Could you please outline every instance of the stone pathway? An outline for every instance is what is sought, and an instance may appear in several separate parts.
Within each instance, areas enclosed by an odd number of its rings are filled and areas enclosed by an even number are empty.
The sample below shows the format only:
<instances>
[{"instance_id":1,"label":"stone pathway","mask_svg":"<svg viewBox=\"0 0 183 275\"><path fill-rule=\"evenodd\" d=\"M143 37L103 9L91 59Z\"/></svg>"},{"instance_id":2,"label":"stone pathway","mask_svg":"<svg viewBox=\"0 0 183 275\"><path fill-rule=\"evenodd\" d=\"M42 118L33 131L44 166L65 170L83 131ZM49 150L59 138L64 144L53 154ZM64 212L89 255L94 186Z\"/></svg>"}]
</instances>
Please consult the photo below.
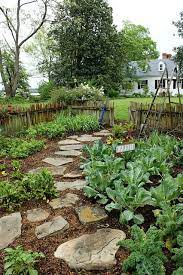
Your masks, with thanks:
<instances>
[{"instance_id":1,"label":"stone pathway","mask_svg":"<svg viewBox=\"0 0 183 275\"><path fill-rule=\"evenodd\" d=\"M91 234L80 235L80 236L59 245L54 254L55 257L65 261L69 266L71 268L77 270L81 269L90 270L102 270L112 268L116 262L115 256L118 249L117 243L118 241L126 238L124 231L113 229L104 229L105 225L99 223L109 218L103 207L96 205L91 206L79 204L78 208L78 203L80 200L80 196L74 193L75 190L82 190L88 183L83 179L83 175L79 168L79 164L77 161L77 169L74 165L73 171L67 171L68 165L72 164L79 159L82 154L82 149L84 144L100 140L104 137L111 136L110 131L106 130L102 130L93 134L94 135L85 134L80 136L76 135L71 136L64 140L58 141L58 148L56 152L41 161L47 164L47 167L42 166L28 171L31 173L36 173L46 168L55 176L63 177L55 182L56 190L60 193L59 197L48 202L51 208L48 211L42 208L38 208L27 210L26 214L26 218L33 228L36 238L41 239L57 233L61 234L65 231L69 229L69 222L61 216L57 214L58 209L63 209L69 207L74 208L77 203L75 214L82 226L88 226L93 223L97 223L96 228L102 228ZM0 218L0 250L11 244L15 239L21 236L22 218L19 212ZM36 224L34 229L34 223L38 223L38 225ZM52 212L52 218L49 218ZM65 193L62 195L63 190Z\"/></svg>"},{"instance_id":2,"label":"stone pathway","mask_svg":"<svg viewBox=\"0 0 183 275\"><path fill-rule=\"evenodd\" d=\"M120 230L112 229L99 229L96 233L92 234L87 234L69 241L60 245L57 249L55 253L55 257L64 260L68 264L70 268L77 270L77 269L94 270L102 270L112 268L116 262L115 255L118 249L117 242L126 238L126 236L124 232Z\"/></svg>"}]
</instances>

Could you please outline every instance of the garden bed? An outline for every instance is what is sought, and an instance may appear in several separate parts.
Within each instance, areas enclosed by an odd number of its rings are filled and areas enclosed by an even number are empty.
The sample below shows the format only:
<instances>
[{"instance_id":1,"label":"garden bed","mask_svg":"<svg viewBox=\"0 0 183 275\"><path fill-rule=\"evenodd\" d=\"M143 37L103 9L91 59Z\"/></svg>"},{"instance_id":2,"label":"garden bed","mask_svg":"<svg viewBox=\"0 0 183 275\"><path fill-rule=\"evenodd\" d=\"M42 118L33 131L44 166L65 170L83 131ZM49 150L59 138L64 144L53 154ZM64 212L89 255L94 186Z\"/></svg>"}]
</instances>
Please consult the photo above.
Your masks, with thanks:
<instances>
[{"instance_id":1,"label":"garden bed","mask_svg":"<svg viewBox=\"0 0 183 275\"><path fill-rule=\"evenodd\" d=\"M54 257L54 253L59 245L67 241L78 237L85 234L95 233L97 229L104 228L109 228L123 230L126 234L127 238L130 238L131 227L135 223L131 220L128 224L121 224L119 221L119 210L114 210L108 213L108 218L104 221L92 224L81 224L76 213L75 208L82 205L92 206L97 204L95 198L87 198L81 190L72 190L72 193L77 195L79 198L74 207L70 207L53 210L48 201L40 200L33 200L25 202L19 207L15 208L14 211L20 211L22 215L22 232L21 237L18 238L9 246L14 247L21 244L26 250L30 249L33 251L42 252L45 254L45 258L41 259L36 265L39 274L61 274L65 275L70 274L74 275L79 274L85 274L90 275L94 274L113 275L111 274L119 275L123 272L121 264L130 254L128 250L122 247L120 247L116 255L117 262L115 266L108 270L99 271L74 270L70 269L64 261ZM40 225L41 222L31 223L27 220L26 215L27 210L41 207L50 213L49 218L44 221L48 221L54 217L60 215L68 221L69 225L69 229L60 234L61 233L56 233L43 239L37 239L34 232L35 226ZM46 148L32 156L25 158L22 162L21 172L26 173L31 169L39 167L43 159L49 157L54 154L58 147L58 142L60 139L46 141ZM144 220L140 226L147 232L148 228L157 221L153 213L153 210L157 209L157 206L149 205L139 206L135 211L136 214L141 214L144 216ZM166 269L166 274L168 275L172 274L176 267L174 262L171 259L173 253L166 248L163 248L163 253L167 256L168 260L164 265ZM0 180L7 180L11 178L12 170L11 159L1 157L0 162L3 161L7 167L6 169L7 175L1 175ZM151 186L155 188L161 183L158 181L162 179L162 174L158 175L151 175L150 179L152 183L147 183L143 186L149 191ZM173 177L177 177L177 175L183 172L183 164L180 160L171 167L171 173ZM80 157L76 157L73 163L67 165L67 169L65 170L65 174L77 170L79 173ZM4 253L0 251L0 274L3 274L3 263ZM63 180L65 182L74 180L63 178L63 176L55 176L55 180L59 181ZM63 199L66 194L71 193L71 190L65 190L60 193ZM86 151L84 156L87 160L83 162L89 161L92 151L89 155ZM84 168L84 174L88 177L90 177L90 172L87 172ZM1 217L5 215L5 210L1 209L0 216ZM167 159L167 166L173 160L171 159ZM92 183L89 178L89 186L93 188ZM101 155L104 154L101 147L99 148ZM107 138L102 137L103 143ZM41 166L47 166L44 162ZM83 144L88 144L88 142L83 142ZM106 180L110 181L110 176ZM105 191L104 194L106 196Z\"/></svg>"}]
</instances>

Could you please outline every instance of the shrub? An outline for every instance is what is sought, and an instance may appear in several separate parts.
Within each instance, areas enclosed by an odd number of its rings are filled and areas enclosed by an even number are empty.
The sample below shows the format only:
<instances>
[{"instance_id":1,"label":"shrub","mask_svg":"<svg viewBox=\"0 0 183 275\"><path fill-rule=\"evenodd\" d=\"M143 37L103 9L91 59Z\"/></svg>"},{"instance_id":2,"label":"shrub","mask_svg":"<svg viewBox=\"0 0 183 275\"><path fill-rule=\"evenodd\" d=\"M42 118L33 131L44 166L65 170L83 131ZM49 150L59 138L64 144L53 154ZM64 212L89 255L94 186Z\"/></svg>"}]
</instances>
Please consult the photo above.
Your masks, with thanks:
<instances>
[{"instance_id":1,"label":"shrub","mask_svg":"<svg viewBox=\"0 0 183 275\"><path fill-rule=\"evenodd\" d=\"M38 89L38 91L40 94L40 99L43 100L47 100L51 98L51 93L55 86L54 82L52 81L47 81L49 82L45 82L41 83Z\"/></svg>"},{"instance_id":2,"label":"shrub","mask_svg":"<svg viewBox=\"0 0 183 275\"><path fill-rule=\"evenodd\" d=\"M53 176L48 171L43 169L44 170L39 173L35 174L25 174L25 176L20 180L19 180L12 182L0 182L0 205L7 208L11 209L15 206L19 206L20 205L27 200L34 199L44 199L44 200L56 197L57 193L54 184Z\"/></svg>"},{"instance_id":3,"label":"shrub","mask_svg":"<svg viewBox=\"0 0 183 275\"><path fill-rule=\"evenodd\" d=\"M33 252L29 250L27 251L24 250L22 246L18 246L15 248L9 248L5 249L5 259L4 268L5 272L4 275L11 275L9 274L18 275L22 274L31 275L38 275L38 273L36 269L35 268L35 263L39 261L37 260L44 257L44 255L43 253Z\"/></svg>"},{"instance_id":4,"label":"shrub","mask_svg":"<svg viewBox=\"0 0 183 275\"><path fill-rule=\"evenodd\" d=\"M75 88L71 89L64 87L59 88L52 91L51 96L52 100L58 102L64 102L68 104L69 104L72 102L77 101L81 102L89 100L102 100L104 95L103 90L104 89L98 89L94 87L87 85L81 84L81 85Z\"/></svg>"}]
</instances>

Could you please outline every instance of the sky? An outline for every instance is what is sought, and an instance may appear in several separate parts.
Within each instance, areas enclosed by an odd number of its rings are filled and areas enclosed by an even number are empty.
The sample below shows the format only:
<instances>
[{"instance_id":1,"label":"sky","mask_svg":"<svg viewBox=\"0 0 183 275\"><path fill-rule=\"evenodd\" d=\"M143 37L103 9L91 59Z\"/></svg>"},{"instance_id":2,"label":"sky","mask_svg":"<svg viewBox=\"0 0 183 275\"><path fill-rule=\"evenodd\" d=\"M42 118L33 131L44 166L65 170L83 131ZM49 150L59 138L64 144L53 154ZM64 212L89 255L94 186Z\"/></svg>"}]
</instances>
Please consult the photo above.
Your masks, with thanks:
<instances>
[{"instance_id":1,"label":"sky","mask_svg":"<svg viewBox=\"0 0 183 275\"><path fill-rule=\"evenodd\" d=\"M173 48L183 44L183 39L179 38L177 34L177 30L175 26L173 26L172 21L177 21L180 16L180 12L183 11L183 0L176 0L172 1L168 0L124 0L108 0L109 5L113 8L113 12L114 22L119 30L122 28L122 21L128 20L136 24L140 24L148 28L149 28L152 39L157 42L157 47L160 53L160 57L163 52L169 53L173 53ZM0 5L11 7L15 7L17 0L0 0ZM37 80L35 78L30 80L32 86L36 86L39 81L39 77ZM27 58L29 64L26 66L30 67L30 60L31 59ZM25 3L25 0L21 1ZM31 65L34 66L34 63Z\"/></svg>"},{"instance_id":2,"label":"sky","mask_svg":"<svg viewBox=\"0 0 183 275\"><path fill-rule=\"evenodd\" d=\"M183 45L183 39L180 39L177 34L177 30L175 26L173 26L172 21L178 21L180 12L183 11L183 0L176 0L172 1L168 0L115 0L108 0L109 4L112 6L113 10L114 23L118 26L118 29L121 29L122 25L122 21L128 20L136 24L140 24L150 29L152 39L157 42L157 47L160 52L161 53L165 52L169 53L173 53L173 48L179 45Z\"/></svg>"}]
</instances>

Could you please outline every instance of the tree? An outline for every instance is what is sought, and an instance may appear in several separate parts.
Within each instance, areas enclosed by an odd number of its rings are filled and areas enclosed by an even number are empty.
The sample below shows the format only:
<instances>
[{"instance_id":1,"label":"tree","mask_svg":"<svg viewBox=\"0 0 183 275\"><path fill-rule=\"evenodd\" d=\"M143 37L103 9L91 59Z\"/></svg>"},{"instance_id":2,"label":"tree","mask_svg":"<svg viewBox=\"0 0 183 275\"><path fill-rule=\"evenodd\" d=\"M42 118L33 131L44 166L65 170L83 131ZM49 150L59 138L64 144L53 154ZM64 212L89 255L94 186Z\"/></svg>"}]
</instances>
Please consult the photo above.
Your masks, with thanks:
<instances>
[{"instance_id":1,"label":"tree","mask_svg":"<svg viewBox=\"0 0 183 275\"><path fill-rule=\"evenodd\" d=\"M179 46L178 48L177 46L175 50L176 54L174 58L175 62L178 64L180 75L183 76L183 46ZM183 38L183 12L180 13L180 18L177 22L173 22L173 24L177 27L178 31L178 35Z\"/></svg>"},{"instance_id":2,"label":"tree","mask_svg":"<svg viewBox=\"0 0 183 275\"><path fill-rule=\"evenodd\" d=\"M159 54L156 47L156 42L154 42L150 36L150 33L148 29L141 25L136 25L128 21L124 21L124 26L120 33L121 41L123 50L123 54L126 61L128 63L135 61L142 65L145 62L149 61L149 60L158 58Z\"/></svg>"},{"instance_id":3,"label":"tree","mask_svg":"<svg viewBox=\"0 0 183 275\"><path fill-rule=\"evenodd\" d=\"M29 54L36 60L39 72L42 73L43 73L44 76L48 78L49 82L51 80L52 64L53 60L53 56L52 51L53 41L47 32L48 26L45 27L45 24L37 33L34 37L34 40L28 44L25 48L25 51Z\"/></svg>"},{"instance_id":4,"label":"tree","mask_svg":"<svg viewBox=\"0 0 183 275\"><path fill-rule=\"evenodd\" d=\"M53 66L52 79L59 85L70 85L72 86L78 83L89 81L93 84L100 86L103 86L106 91L112 88L116 89L120 86L122 69L121 68L122 61L121 48L119 37L116 28L113 24L112 10L108 5L106 0L64 0L62 4L58 4L54 22L53 22L50 34L54 40L55 45L53 48Z\"/></svg>"},{"instance_id":5,"label":"tree","mask_svg":"<svg viewBox=\"0 0 183 275\"><path fill-rule=\"evenodd\" d=\"M11 76L13 75L14 71L14 57L13 53L9 50L2 50L0 49L1 52L0 57L1 59L1 55L3 57L0 61L2 64L3 73L2 74L4 78L3 81L3 83L7 83L11 81ZM24 92L28 92L29 85L28 82L28 75L25 69L21 63L20 61L19 68L19 79L17 87L17 89L19 89Z\"/></svg>"},{"instance_id":6,"label":"tree","mask_svg":"<svg viewBox=\"0 0 183 275\"><path fill-rule=\"evenodd\" d=\"M12 54L13 62L13 66L9 72L12 72L7 79L5 73L7 65L4 67L5 62L3 62L4 57L2 47L2 45L0 51L0 71L5 91L7 97L14 97L16 93L20 78L20 54L22 46L32 37L37 33L44 23L46 18L48 5L48 0L41 0L44 6L43 11L40 22L35 25L29 34L25 38L21 39L21 34L20 32L22 24L25 22L21 21L21 17L24 13L24 7L37 2L38 4L38 0L32 0L25 2L21 0L17 0L16 13L7 8L0 6L0 11L4 19L4 22L11 35L12 40L12 44L4 37L7 46L10 50Z\"/></svg>"}]
</instances>

